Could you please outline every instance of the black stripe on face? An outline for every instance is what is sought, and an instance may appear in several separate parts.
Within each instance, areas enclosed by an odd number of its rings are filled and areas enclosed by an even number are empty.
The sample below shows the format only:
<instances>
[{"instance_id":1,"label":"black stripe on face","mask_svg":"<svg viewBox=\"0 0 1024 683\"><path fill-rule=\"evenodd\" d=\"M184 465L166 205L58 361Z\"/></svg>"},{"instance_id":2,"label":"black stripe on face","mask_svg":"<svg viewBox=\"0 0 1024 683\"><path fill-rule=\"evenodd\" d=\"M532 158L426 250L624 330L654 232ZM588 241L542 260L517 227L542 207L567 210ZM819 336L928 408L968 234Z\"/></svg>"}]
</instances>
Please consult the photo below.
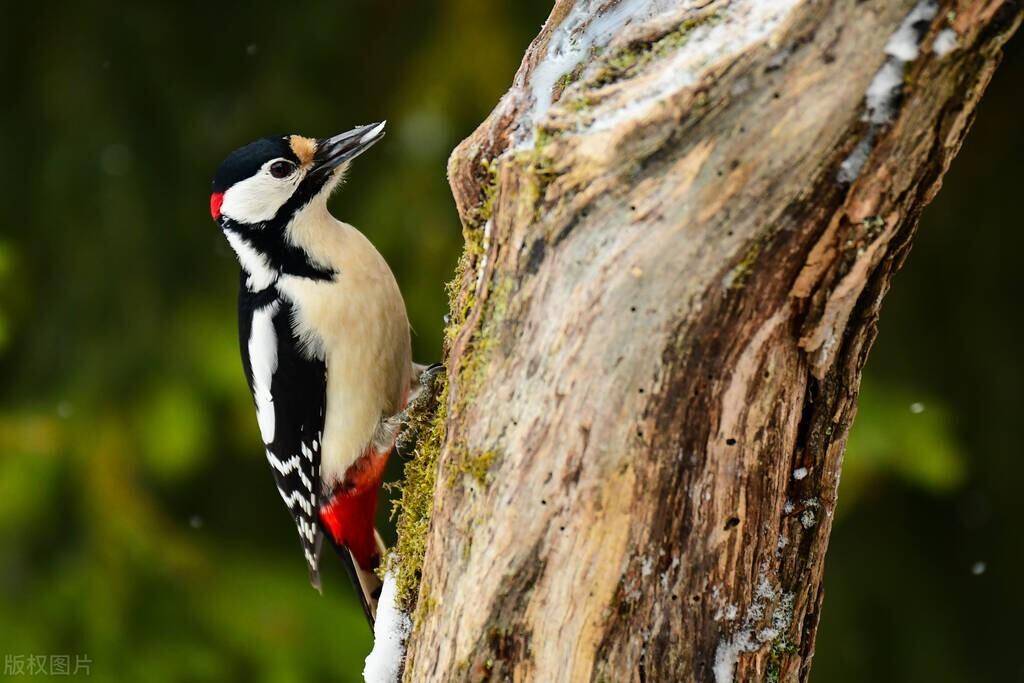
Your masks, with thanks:
<instances>
[{"instance_id":1,"label":"black stripe on face","mask_svg":"<svg viewBox=\"0 0 1024 683\"><path fill-rule=\"evenodd\" d=\"M285 229L296 213L309 204L324 188L331 178L331 174L314 174L304 178L290 197L278 210L273 219L254 224L239 223L225 216L219 221L223 230L235 232L252 245L255 250L266 257L273 269L281 273L318 280L331 280L336 273L332 270L323 268L313 264L304 250L288 242L285 236Z\"/></svg>"},{"instance_id":2,"label":"black stripe on face","mask_svg":"<svg viewBox=\"0 0 1024 683\"><path fill-rule=\"evenodd\" d=\"M323 268L314 264L304 250L288 242L284 236L284 229L293 214L289 214L288 219L279 221L276 217L271 221L254 225L241 224L226 218L222 219L221 226L223 230L236 232L258 252L266 258L273 269L279 273L317 280L332 280L336 274L335 270Z\"/></svg>"}]
</instances>

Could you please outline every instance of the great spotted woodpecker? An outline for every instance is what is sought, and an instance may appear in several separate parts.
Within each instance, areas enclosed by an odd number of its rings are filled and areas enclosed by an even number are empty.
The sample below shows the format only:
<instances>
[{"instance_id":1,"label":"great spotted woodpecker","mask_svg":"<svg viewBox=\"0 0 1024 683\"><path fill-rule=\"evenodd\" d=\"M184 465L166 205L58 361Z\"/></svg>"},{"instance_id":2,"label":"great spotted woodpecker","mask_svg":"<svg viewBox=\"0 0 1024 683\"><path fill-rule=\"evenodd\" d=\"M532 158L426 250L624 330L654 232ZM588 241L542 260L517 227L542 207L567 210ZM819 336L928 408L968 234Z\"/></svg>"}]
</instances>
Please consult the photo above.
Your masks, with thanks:
<instances>
[{"instance_id":1,"label":"great spotted woodpecker","mask_svg":"<svg viewBox=\"0 0 1024 683\"><path fill-rule=\"evenodd\" d=\"M384 468L395 441L398 416L409 399L411 386L422 366L411 363L409 322L397 283L385 260L361 232L330 215L325 202L341 181L350 161L384 137L383 121L320 140L294 135L263 138L232 152L216 172L210 199L211 212L240 262L239 331L243 368L255 403L258 425L277 487L297 526L312 585L320 591L319 556L325 532L351 573L368 619L373 622L381 584L374 572L385 550L373 522Z\"/></svg>"}]
</instances>

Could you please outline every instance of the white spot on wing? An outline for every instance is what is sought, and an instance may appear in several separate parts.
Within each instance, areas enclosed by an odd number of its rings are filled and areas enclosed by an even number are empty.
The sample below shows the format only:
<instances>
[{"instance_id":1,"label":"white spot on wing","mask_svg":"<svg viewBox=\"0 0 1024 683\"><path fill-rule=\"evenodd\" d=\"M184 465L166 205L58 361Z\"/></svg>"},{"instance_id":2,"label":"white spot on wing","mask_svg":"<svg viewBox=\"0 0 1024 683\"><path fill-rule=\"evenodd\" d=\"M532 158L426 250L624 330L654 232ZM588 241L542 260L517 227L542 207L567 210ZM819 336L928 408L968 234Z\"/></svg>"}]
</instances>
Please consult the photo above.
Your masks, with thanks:
<instances>
[{"instance_id":1,"label":"white spot on wing","mask_svg":"<svg viewBox=\"0 0 1024 683\"><path fill-rule=\"evenodd\" d=\"M306 499L302 497L303 492L298 490L294 491L289 494L279 487L278 486L279 493L289 509L293 508L297 503L307 515L312 515L312 507Z\"/></svg>"},{"instance_id":2,"label":"white spot on wing","mask_svg":"<svg viewBox=\"0 0 1024 683\"><path fill-rule=\"evenodd\" d=\"M306 540L312 543L315 539L315 528L313 524L305 519L300 517L298 520L298 528L301 536Z\"/></svg>"},{"instance_id":3,"label":"white spot on wing","mask_svg":"<svg viewBox=\"0 0 1024 683\"><path fill-rule=\"evenodd\" d=\"M253 379L253 391L257 412L257 418L262 437L265 444L273 442L275 434L275 414L271 389L271 382L278 363L277 352L277 339L273 324L273 318L279 308L279 302L275 301L254 313L248 345L248 350Z\"/></svg>"},{"instance_id":4,"label":"white spot on wing","mask_svg":"<svg viewBox=\"0 0 1024 683\"><path fill-rule=\"evenodd\" d=\"M276 470L282 474L287 474L296 468L299 462L298 456L294 456L286 461L281 461L269 450L267 450L267 457L269 462Z\"/></svg>"},{"instance_id":5,"label":"white spot on wing","mask_svg":"<svg viewBox=\"0 0 1024 683\"><path fill-rule=\"evenodd\" d=\"M307 491L312 491L313 487L312 483L304 471L299 468L300 461L297 455L285 461L280 460L268 449L266 453L271 466L283 475L286 475L295 470Z\"/></svg>"}]
</instances>

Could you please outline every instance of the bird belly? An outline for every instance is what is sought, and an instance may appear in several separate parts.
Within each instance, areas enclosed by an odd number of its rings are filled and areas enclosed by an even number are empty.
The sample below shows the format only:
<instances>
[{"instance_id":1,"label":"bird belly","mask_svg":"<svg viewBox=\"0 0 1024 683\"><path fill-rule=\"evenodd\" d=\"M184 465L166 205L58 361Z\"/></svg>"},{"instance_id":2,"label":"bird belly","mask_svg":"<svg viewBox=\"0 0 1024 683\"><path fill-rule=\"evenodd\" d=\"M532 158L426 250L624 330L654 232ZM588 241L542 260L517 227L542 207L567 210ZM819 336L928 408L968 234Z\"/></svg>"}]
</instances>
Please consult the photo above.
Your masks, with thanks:
<instances>
[{"instance_id":1,"label":"bird belly","mask_svg":"<svg viewBox=\"0 0 1024 683\"><path fill-rule=\"evenodd\" d=\"M321 480L325 494L343 483L347 472L370 446L381 446L378 434L383 420L401 410L407 391L411 366L409 328L403 300L393 276L378 253L374 249L371 255L347 253L347 263L339 264L334 281L314 280L289 276L282 277L278 288L295 303L293 327L306 352L324 358L327 375L324 430L321 451Z\"/></svg>"},{"instance_id":2,"label":"bird belly","mask_svg":"<svg viewBox=\"0 0 1024 683\"><path fill-rule=\"evenodd\" d=\"M396 368L384 367L382 356L397 356L382 345L371 349L360 344L358 348L346 344L328 352L327 361L328 376L326 409L321 468L321 478L326 492L345 482L346 475L361 457L368 456L383 419L400 410L400 388L388 375L399 375Z\"/></svg>"}]
</instances>

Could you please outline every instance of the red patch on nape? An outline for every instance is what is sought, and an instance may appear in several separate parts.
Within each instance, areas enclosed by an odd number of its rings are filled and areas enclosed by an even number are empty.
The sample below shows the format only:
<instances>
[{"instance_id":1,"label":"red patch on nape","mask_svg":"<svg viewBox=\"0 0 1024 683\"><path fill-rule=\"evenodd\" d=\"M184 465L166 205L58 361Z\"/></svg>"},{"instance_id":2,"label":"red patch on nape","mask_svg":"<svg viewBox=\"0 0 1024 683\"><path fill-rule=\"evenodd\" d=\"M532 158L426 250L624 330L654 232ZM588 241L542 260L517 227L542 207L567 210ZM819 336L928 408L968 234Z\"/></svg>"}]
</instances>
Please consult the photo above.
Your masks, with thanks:
<instances>
[{"instance_id":1,"label":"red patch on nape","mask_svg":"<svg viewBox=\"0 0 1024 683\"><path fill-rule=\"evenodd\" d=\"M221 208L224 196L222 192L215 192L210 195L210 212L214 220L219 220L221 213Z\"/></svg>"}]
</instances>

